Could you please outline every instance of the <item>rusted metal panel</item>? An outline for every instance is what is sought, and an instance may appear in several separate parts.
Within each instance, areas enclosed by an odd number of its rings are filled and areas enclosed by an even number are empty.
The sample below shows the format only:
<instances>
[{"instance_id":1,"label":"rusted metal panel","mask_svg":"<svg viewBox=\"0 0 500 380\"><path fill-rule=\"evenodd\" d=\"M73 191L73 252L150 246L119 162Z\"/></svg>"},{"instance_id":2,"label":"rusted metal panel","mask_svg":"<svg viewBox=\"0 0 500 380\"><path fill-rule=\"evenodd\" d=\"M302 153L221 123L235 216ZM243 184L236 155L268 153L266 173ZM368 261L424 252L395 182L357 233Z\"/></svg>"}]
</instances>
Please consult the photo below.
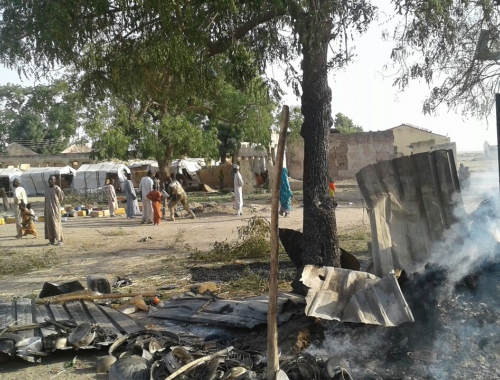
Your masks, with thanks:
<instances>
[{"instance_id":1,"label":"rusted metal panel","mask_svg":"<svg viewBox=\"0 0 500 380\"><path fill-rule=\"evenodd\" d=\"M154 311L151 311L149 315L154 318L166 319L231 327L252 328L258 325L267 323L268 297L264 296L248 298L240 301L194 296L174 299L164 302L163 306ZM279 293L278 298L278 324L286 323L292 314L285 310L288 304L304 303L303 297L289 293Z\"/></svg>"},{"instance_id":2,"label":"rusted metal panel","mask_svg":"<svg viewBox=\"0 0 500 380\"><path fill-rule=\"evenodd\" d=\"M142 325L130 317L122 313L111 308L99 306L90 301L80 300L71 301L61 304L54 304L36 305L35 300L27 299L18 299L14 301L4 301L0 300L0 331L17 321L14 325L17 327L34 323L45 323L45 317L57 322L73 320L77 323L90 322L108 330L119 337L145 329ZM46 326L41 328L36 328L29 330L19 331L18 333L24 338L35 336L45 337L62 331L53 326Z\"/></svg>"},{"instance_id":3,"label":"rusted metal panel","mask_svg":"<svg viewBox=\"0 0 500 380\"><path fill-rule=\"evenodd\" d=\"M456 222L460 214L465 214L452 150L439 150L397 158L367 166L355 174L369 213L372 236L372 251L375 274L380 277L385 276L395 269L403 269L409 272L415 271L428 260L432 243L440 239L446 229Z\"/></svg>"},{"instance_id":4,"label":"rusted metal panel","mask_svg":"<svg viewBox=\"0 0 500 380\"><path fill-rule=\"evenodd\" d=\"M415 322L412 313L403 295L393 272L381 279L374 275L363 272L331 267L318 267L311 265L306 265L303 271L301 281L310 288L306 298L306 315L328 320L379 325L390 327L399 325L405 322Z\"/></svg>"}]
</instances>

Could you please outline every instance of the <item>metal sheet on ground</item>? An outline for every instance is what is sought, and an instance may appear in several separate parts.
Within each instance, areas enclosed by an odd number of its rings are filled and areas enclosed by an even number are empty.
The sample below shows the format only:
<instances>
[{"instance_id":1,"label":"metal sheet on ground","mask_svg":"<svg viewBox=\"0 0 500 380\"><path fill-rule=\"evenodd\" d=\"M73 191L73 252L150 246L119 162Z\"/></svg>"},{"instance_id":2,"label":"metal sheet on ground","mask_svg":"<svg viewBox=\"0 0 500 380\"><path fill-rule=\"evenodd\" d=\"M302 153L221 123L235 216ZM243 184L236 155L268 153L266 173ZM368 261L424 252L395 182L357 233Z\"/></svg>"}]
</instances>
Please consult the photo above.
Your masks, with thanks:
<instances>
[{"instance_id":1,"label":"metal sheet on ground","mask_svg":"<svg viewBox=\"0 0 500 380\"><path fill-rule=\"evenodd\" d=\"M412 313L403 296L395 275L392 273L382 279L366 272L354 271L340 268L328 267L318 267L311 265L306 265L303 271L301 281L310 288L306 298L307 305L305 311L306 315L328 320L379 325L390 327L400 325L401 323L414 321Z\"/></svg>"},{"instance_id":2,"label":"metal sheet on ground","mask_svg":"<svg viewBox=\"0 0 500 380\"><path fill-rule=\"evenodd\" d=\"M0 300L0 331L17 321L16 325L17 327L33 323L43 323L46 317L56 322L74 319L77 323L88 322L92 324L97 323L101 327L106 329L120 337L138 331L143 330L144 326L130 317L114 309L97 305L90 301L79 300L73 301L69 301L63 304L56 304L36 305L36 300L26 299L18 299L12 302L8 301ZM55 333L59 330L52 327L45 327L21 331L18 333L23 337L31 337L35 335L45 337Z\"/></svg>"},{"instance_id":3,"label":"metal sheet on ground","mask_svg":"<svg viewBox=\"0 0 500 380\"><path fill-rule=\"evenodd\" d=\"M248 298L240 301L228 300L193 296L174 299L164 302L163 306L155 311L150 312L150 316L154 318L167 319L195 323L199 323L231 327L252 328L258 325L267 323L268 298L265 296ZM285 312L286 305L290 303L304 303L303 297L289 293L280 293L278 296L278 324L285 323L291 317L291 313Z\"/></svg>"}]
</instances>

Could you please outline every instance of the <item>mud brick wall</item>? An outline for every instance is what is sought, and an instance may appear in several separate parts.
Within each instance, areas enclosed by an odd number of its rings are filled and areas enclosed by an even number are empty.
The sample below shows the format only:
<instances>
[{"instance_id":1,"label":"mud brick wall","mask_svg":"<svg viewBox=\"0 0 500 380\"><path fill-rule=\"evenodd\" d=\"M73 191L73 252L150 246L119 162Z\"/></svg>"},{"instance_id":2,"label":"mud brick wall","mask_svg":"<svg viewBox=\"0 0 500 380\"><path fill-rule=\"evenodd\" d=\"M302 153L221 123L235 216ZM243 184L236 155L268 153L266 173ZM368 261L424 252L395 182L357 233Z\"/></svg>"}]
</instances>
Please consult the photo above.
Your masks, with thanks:
<instances>
[{"instance_id":1,"label":"mud brick wall","mask_svg":"<svg viewBox=\"0 0 500 380\"><path fill-rule=\"evenodd\" d=\"M219 176L221 169L224 176L224 186L228 188L233 188L232 164L228 163L224 165L209 167L203 169L198 172L198 177L202 183L206 184L214 189L219 187Z\"/></svg>"},{"instance_id":2,"label":"mud brick wall","mask_svg":"<svg viewBox=\"0 0 500 380\"><path fill-rule=\"evenodd\" d=\"M334 179L353 179L358 171L365 166L379 162L393 157L394 147L394 138L392 130L385 131L354 133L350 134L334 133L330 133L329 152L329 175ZM302 137L287 143L287 161L290 177L299 180L303 180L304 145Z\"/></svg>"}]
</instances>

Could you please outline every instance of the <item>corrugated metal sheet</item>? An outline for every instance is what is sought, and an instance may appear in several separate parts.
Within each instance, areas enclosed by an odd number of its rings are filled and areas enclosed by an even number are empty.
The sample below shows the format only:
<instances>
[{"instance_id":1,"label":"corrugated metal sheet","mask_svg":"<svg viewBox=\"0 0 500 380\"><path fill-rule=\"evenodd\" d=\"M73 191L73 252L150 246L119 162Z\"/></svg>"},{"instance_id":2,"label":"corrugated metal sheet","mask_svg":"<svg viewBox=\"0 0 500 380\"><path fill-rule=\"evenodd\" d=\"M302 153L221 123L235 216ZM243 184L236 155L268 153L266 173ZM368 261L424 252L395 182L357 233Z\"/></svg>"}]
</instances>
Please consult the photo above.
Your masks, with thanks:
<instances>
[{"instance_id":1,"label":"corrugated metal sheet","mask_svg":"<svg viewBox=\"0 0 500 380\"><path fill-rule=\"evenodd\" d=\"M301 281L310 288L306 298L307 305L305 311L307 315L328 320L379 325L391 327L406 322L415 322L412 313L403 296L395 275L391 273L381 279L369 273L331 267L318 267L311 265L306 265L303 271Z\"/></svg>"},{"instance_id":2,"label":"corrugated metal sheet","mask_svg":"<svg viewBox=\"0 0 500 380\"><path fill-rule=\"evenodd\" d=\"M268 297L266 296L251 297L240 301L219 299L214 297L196 296L189 296L185 296L165 301L162 307L154 311L150 311L149 315L154 318L167 319L197 323L230 327L247 328L252 328L258 325L267 323ZM293 313L287 309L292 304L297 304L304 303L304 297L290 293L279 293L277 302L278 310L278 324L282 324L288 321Z\"/></svg>"},{"instance_id":3,"label":"corrugated metal sheet","mask_svg":"<svg viewBox=\"0 0 500 380\"><path fill-rule=\"evenodd\" d=\"M440 239L445 231L465 213L452 150L439 150L394 159L367 166L355 175L369 213L372 236L372 252L374 264L374 272L378 277L383 277L395 269L404 269L411 273L428 260L432 243Z\"/></svg>"},{"instance_id":4,"label":"corrugated metal sheet","mask_svg":"<svg viewBox=\"0 0 500 380\"><path fill-rule=\"evenodd\" d=\"M130 317L120 312L110 308L97 305L93 302L80 300L67 302L60 304L55 304L37 305L34 300L24 298L11 301L0 300L0 331L16 322L14 326L21 326L36 323L45 323L45 318L49 318L55 322L73 320L78 324L85 322L96 324L120 337L144 329L142 325ZM35 336L45 337L60 332L58 328L51 326L17 332L23 338L29 338Z\"/></svg>"}]
</instances>

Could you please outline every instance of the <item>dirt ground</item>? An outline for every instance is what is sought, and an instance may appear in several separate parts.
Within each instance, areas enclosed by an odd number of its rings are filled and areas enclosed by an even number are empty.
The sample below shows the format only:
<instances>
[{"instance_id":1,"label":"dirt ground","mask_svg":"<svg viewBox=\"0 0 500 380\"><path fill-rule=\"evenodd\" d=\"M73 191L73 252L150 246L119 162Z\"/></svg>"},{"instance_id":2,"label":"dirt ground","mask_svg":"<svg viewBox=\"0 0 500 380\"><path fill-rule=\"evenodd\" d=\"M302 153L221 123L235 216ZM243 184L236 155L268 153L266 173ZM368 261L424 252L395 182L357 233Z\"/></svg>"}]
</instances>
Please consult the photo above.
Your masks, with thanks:
<instances>
[{"instance_id":1,"label":"dirt ground","mask_svg":"<svg viewBox=\"0 0 500 380\"><path fill-rule=\"evenodd\" d=\"M43 239L43 223L36 223L40 238L25 237L19 240L15 238L15 225L11 224L0 226L0 248L5 257L24 260L36 256L44 261L44 253L54 263L50 267L15 275L4 273L0 278L0 299L10 299L14 297L35 297L40 291L44 282L61 283L78 279L85 286L88 274L105 273L113 280L118 276L132 278L133 285L122 290L123 292L136 291L141 292L156 291L166 298L189 289L191 284L205 280L219 280L218 295L227 298L238 298L238 293L226 288L228 274L218 273L216 267L209 279L199 275L203 263L185 261L193 251L208 251L215 241L233 240L237 238L237 228L246 224L250 218L256 215L270 220L270 196L263 196L258 198L250 196L251 200L245 199L244 216L235 216L230 203L221 203L213 210L197 214L197 219L177 218L175 222L164 221L158 226L140 224L140 218L128 219L123 216L114 218L94 218L86 217L68 218L68 222L63 223L64 245L60 247L47 246L47 241ZM0 379L37 378L49 379L56 374L58 379L81 379L98 378L93 369L96 357L105 353L97 351L54 353L39 365L22 362L5 363L0 366ZM339 233L369 229L368 218L355 181L343 181L339 183L337 217ZM279 219L280 227L302 229L302 195L294 196L294 209L288 217ZM31 199L38 214L42 214L43 204L41 199ZM175 283L179 287L171 291L158 291L159 287ZM63 366L77 355L77 364L69 369ZM139 242L144 237L154 238L145 242ZM240 261L235 264L241 266L246 264ZM295 343L292 336L291 346Z\"/></svg>"},{"instance_id":2,"label":"dirt ground","mask_svg":"<svg viewBox=\"0 0 500 380\"><path fill-rule=\"evenodd\" d=\"M71 218L63 224L64 234L64 246L51 248L43 238L43 223L36 224L40 236L37 240L30 237L15 239L15 224L0 225L0 248L3 257L21 261L35 256L42 260L49 260L52 264L46 269L42 263L35 263L33 269L23 273L11 274L0 271L0 299L10 299L14 297L35 297L40 291L44 282L62 283L67 281L78 280L85 285L87 275L106 272L112 280L118 276L131 278L134 284L122 291L156 291L166 298L187 290L193 283L206 280L192 275L203 263L189 261L189 255L196 250L207 252L215 241L232 240L237 239L237 228L246 224L249 218L255 215L270 219L270 199L268 195L259 198L245 199L244 216L234 216L231 203L221 203L213 211L200 213L195 220L179 218L174 222L163 221L159 226L141 225L139 219L127 219L123 216L115 218L95 218L85 217ZM90 350L57 352L42 360L41 365L19 361L0 363L0 379L104 379L108 377L94 374L95 357L104 355L105 351ZM356 240L355 235L369 231L369 221L356 181L337 181L337 198L339 205L336 212L339 235L346 237L347 248L363 261L366 257L366 239ZM468 211L474 208L488 191L499 184L492 171L495 163L480 161L477 155L459 156L458 162L470 163L473 178L481 178L480 190L463 192L463 195ZM285 350L299 343L300 330L309 328L310 320L299 318L280 329L280 340ZM301 194L296 194L294 202L294 209L288 218L280 218L280 227L302 230L302 219ZM238 298L239 294L228 286L226 276L218 284L218 295L227 298ZM265 327L249 333L251 338L265 342ZM158 288L175 283L179 288L169 291L159 291ZM40 214L44 203L35 199L35 210ZM151 241L139 242L142 237L153 237ZM77 359L71 367L67 365L76 355ZM191 327L184 324L183 329ZM147 321L154 324L159 321Z\"/></svg>"}]
</instances>

